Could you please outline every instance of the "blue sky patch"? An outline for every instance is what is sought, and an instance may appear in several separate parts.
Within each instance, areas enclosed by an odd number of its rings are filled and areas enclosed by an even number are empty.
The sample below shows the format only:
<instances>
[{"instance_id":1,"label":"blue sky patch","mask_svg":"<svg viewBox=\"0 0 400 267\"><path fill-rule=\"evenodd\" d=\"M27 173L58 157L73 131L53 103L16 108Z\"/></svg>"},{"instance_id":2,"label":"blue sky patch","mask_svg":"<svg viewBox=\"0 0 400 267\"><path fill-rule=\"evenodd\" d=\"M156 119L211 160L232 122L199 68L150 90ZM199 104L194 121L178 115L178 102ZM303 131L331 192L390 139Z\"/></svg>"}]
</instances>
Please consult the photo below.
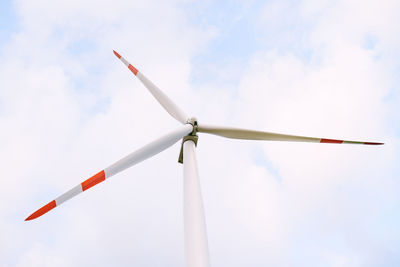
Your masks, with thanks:
<instances>
[{"instance_id":1,"label":"blue sky patch","mask_svg":"<svg viewBox=\"0 0 400 267\"><path fill-rule=\"evenodd\" d=\"M17 31L17 19L16 15L12 1L6 0L4 0L0 2L0 48L8 41L9 41L13 33Z\"/></svg>"}]
</instances>

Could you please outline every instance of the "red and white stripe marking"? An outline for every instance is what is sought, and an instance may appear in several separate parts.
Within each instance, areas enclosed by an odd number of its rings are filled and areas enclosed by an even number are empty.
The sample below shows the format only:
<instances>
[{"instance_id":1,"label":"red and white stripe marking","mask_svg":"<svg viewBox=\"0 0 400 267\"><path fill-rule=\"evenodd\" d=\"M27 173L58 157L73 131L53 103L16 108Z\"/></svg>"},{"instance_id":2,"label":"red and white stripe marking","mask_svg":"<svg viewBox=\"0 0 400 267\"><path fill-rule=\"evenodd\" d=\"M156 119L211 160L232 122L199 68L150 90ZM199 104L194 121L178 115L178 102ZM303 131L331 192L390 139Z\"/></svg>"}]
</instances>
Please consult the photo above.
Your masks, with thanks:
<instances>
[{"instance_id":1,"label":"red and white stripe marking","mask_svg":"<svg viewBox=\"0 0 400 267\"><path fill-rule=\"evenodd\" d=\"M164 108L170 115L183 124L186 124L188 117L174 102L155 85L124 58L120 54L113 50L114 53L131 71L143 84L156 99Z\"/></svg>"},{"instance_id":2,"label":"red and white stripe marking","mask_svg":"<svg viewBox=\"0 0 400 267\"><path fill-rule=\"evenodd\" d=\"M124 58L120 55L114 50L113 49L114 54L130 69L134 75L137 75L138 74L138 70L132 65Z\"/></svg>"},{"instance_id":3,"label":"red and white stripe marking","mask_svg":"<svg viewBox=\"0 0 400 267\"><path fill-rule=\"evenodd\" d=\"M320 141L320 143L326 143L343 144L355 144L372 145L382 145L385 143L374 142L370 142L352 141L341 140L331 139L321 138Z\"/></svg>"},{"instance_id":4,"label":"red and white stripe marking","mask_svg":"<svg viewBox=\"0 0 400 267\"><path fill-rule=\"evenodd\" d=\"M25 221L31 220L39 217L70 199L79 194L98 184L120 172L146 159L155 155L171 146L193 131L193 125L187 124L159 138L135 151L128 155L81 183L60 196L36 211L29 216Z\"/></svg>"},{"instance_id":5,"label":"red and white stripe marking","mask_svg":"<svg viewBox=\"0 0 400 267\"><path fill-rule=\"evenodd\" d=\"M106 175L104 170L102 170L102 171L91 177L60 196L54 200L50 202L33 213L27 218L24 220L26 221L34 219L41 216L56 207L60 205L64 202L72 198L82 192L87 190L97 184L105 180L106 179Z\"/></svg>"}]
</instances>

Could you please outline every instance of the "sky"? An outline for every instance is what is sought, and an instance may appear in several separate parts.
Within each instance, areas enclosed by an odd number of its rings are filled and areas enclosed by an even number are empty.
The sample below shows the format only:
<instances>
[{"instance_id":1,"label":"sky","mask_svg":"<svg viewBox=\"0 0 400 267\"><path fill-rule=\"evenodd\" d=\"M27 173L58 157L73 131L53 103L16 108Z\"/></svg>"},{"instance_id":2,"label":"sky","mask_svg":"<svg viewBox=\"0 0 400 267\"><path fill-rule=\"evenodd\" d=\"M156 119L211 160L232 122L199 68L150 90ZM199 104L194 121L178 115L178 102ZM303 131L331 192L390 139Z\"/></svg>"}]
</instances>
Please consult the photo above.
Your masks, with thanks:
<instances>
[{"instance_id":1,"label":"sky","mask_svg":"<svg viewBox=\"0 0 400 267\"><path fill-rule=\"evenodd\" d=\"M400 234L400 152L400 54L399 1L320 1L312 0L294 1L178 0L174 1L98 0L94 1L6 0L0 2L0 157L2 164L0 195L0 266L183 266L183 168L177 161L180 148L178 144L98 185L33 221L24 221L32 212L129 153L179 126L159 105L133 75L111 52L115 49L175 101L185 112L198 118L199 122L300 135L341 139L385 142L385 146L366 146L246 141L232 140L200 134L197 153L208 234L211 266L400 266Z\"/></svg>"}]
</instances>

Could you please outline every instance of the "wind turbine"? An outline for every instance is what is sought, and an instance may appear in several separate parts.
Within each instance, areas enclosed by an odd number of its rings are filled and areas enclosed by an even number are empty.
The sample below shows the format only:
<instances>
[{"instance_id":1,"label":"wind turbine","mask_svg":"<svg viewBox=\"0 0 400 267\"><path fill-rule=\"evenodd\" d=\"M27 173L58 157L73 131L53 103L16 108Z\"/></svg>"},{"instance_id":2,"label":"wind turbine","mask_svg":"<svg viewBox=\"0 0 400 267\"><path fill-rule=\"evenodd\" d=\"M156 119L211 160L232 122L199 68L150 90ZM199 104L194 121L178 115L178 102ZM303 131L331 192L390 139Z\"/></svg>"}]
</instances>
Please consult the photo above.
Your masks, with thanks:
<instances>
[{"instance_id":1,"label":"wind turbine","mask_svg":"<svg viewBox=\"0 0 400 267\"><path fill-rule=\"evenodd\" d=\"M131 71L143 84L169 114L184 125L146 145L116 162L63 194L42 207L30 215L25 221L36 219L56 207L84 191L128 168L163 151L182 139L182 145L178 162L183 163L184 185L184 229L185 265L188 267L203 267L210 266L204 210L199 179L195 149L198 138L197 133L206 133L234 139L279 141L310 142L319 143L350 144L373 145L381 145L384 143L370 142L351 141L332 139L308 137L275 133L227 127L199 124L195 118L190 118L166 95L156 86L124 58L114 51L114 53Z\"/></svg>"}]
</instances>

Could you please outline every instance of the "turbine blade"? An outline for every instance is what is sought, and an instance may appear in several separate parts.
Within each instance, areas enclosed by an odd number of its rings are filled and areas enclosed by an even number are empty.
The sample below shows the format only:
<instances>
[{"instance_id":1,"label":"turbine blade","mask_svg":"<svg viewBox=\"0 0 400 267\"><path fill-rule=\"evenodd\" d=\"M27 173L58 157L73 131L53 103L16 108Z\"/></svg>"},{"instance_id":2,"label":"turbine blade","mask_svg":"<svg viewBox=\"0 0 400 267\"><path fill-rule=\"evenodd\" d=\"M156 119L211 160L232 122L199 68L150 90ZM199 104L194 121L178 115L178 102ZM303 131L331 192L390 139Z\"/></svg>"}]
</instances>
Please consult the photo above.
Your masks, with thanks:
<instances>
[{"instance_id":1,"label":"turbine blade","mask_svg":"<svg viewBox=\"0 0 400 267\"><path fill-rule=\"evenodd\" d=\"M205 133L212 134L224 137L236 139L253 140L259 140L282 141L307 142L322 143L348 144L376 145L383 145L384 143L375 142L355 141L351 141L334 139L320 138L291 135L276 133L234 128L229 127L213 126L209 125L199 124L196 131Z\"/></svg>"},{"instance_id":2,"label":"turbine blade","mask_svg":"<svg viewBox=\"0 0 400 267\"><path fill-rule=\"evenodd\" d=\"M144 85L156 99L170 115L183 124L185 124L188 118L188 117L174 102L155 85L124 58L115 51L113 51L116 56L121 60Z\"/></svg>"},{"instance_id":3,"label":"turbine blade","mask_svg":"<svg viewBox=\"0 0 400 267\"><path fill-rule=\"evenodd\" d=\"M193 130L193 125L187 124L154 141L146 145L111 165L73 188L47 204L30 215L25 221L37 218L70 199L82 192L87 190L92 187L118 173L150 157L157 154L171 146L181 139L184 136L192 132Z\"/></svg>"}]
</instances>

